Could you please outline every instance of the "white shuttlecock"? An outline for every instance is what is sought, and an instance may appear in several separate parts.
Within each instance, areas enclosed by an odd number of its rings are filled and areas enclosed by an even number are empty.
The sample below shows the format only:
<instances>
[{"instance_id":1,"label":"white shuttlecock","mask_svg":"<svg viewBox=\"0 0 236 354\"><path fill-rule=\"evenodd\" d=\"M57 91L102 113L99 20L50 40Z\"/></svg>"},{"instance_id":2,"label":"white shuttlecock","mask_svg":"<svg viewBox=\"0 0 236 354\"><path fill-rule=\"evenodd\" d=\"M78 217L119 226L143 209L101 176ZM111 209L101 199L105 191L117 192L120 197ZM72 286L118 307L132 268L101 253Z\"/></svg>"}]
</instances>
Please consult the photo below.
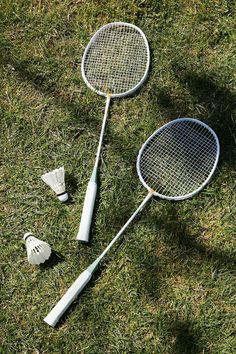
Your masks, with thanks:
<instances>
[{"instance_id":1,"label":"white shuttlecock","mask_svg":"<svg viewBox=\"0 0 236 354\"><path fill-rule=\"evenodd\" d=\"M44 182L51 187L51 188L57 195L58 199L62 202L66 202L68 199L68 195L65 189L65 174L64 167L60 167L60 168L54 170L42 175L41 177Z\"/></svg>"},{"instance_id":2,"label":"white shuttlecock","mask_svg":"<svg viewBox=\"0 0 236 354\"><path fill-rule=\"evenodd\" d=\"M51 254L51 248L49 244L34 237L32 233L29 232L24 235L23 239L25 240L26 244L27 254L28 260L30 264L37 265L41 263L43 263L47 260L48 260Z\"/></svg>"}]
</instances>

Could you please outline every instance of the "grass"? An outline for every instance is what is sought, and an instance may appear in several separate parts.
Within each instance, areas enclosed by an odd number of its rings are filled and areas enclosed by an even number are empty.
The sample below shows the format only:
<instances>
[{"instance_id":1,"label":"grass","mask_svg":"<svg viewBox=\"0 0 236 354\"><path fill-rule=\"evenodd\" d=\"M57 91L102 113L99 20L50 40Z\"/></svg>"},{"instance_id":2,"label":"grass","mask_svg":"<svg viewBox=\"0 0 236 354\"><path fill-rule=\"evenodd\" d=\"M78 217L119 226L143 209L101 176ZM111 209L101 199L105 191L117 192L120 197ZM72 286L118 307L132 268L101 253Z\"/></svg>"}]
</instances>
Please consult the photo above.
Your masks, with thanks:
<instances>
[{"instance_id":1,"label":"grass","mask_svg":"<svg viewBox=\"0 0 236 354\"><path fill-rule=\"evenodd\" d=\"M66 0L56 1L2 0L0 6L1 33L0 37L1 189L1 264L2 272L1 301L1 353L87 353L91 354L124 353L194 354L199 353L225 354L236 352L235 328L235 203L236 127L234 112L236 95L235 90L235 44L234 27L235 7L232 1L169 0L165 1L72 1ZM146 192L139 182L135 169L136 156L141 145L154 130L165 122L180 116L196 117L208 123L218 134L221 145L221 158L218 170L208 187L193 199L177 203L152 201L126 233L122 242L112 250L92 282L63 318L56 329L49 328L42 320L48 312L75 279L100 253L142 200ZM106 134L100 171L99 199L97 203L91 246L78 245L75 238L79 223L87 182L92 169L105 100L88 90L81 77L80 66L82 54L91 35L102 25L117 20L131 22L142 28L150 43L152 64L148 81L134 97L113 101ZM22 237L29 229L54 248L54 254L49 262L39 267L29 266ZM74 202L68 205L61 205L40 179L40 175L61 165L65 165L67 186Z\"/></svg>"}]
</instances>

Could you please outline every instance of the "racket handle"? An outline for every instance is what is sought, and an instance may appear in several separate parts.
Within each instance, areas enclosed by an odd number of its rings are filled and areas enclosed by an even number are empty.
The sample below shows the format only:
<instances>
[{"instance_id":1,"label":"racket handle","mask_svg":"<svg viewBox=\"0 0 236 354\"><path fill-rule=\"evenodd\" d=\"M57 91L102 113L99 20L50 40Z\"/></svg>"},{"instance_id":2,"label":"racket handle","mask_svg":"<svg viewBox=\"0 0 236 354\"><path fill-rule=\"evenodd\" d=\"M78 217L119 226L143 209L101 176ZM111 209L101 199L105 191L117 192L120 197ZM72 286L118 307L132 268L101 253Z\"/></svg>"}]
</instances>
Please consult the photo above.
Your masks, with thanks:
<instances>
[{"instance_id":1,"label":"racket handle","mask_svg":"<svg viewBox=\"0 0 236 354\"><path fill-rule=\"evenodd\" d=\"M71 286L60 300L43 320L49 325L53 327L56 325L62 315L81 292L90 280L96 268L100 261L100 259L98 259L92 263L85 271L81 273L74 283Z\"/></svg>"},{"instance_id":2,"label":"racket handle","mask_svg":"<svg viewBox=\"0 0 236 354\"><path fill-rule=\"evenodd\" d=\"M97 185L96 181L92 181L90 180L87 187L84 203L83 208L80 225L78 234L77 235L76 239L83 242L88 242L89 240L89 236L94 207L96 196L97 189Z\"/></svg>"}]
</instances>

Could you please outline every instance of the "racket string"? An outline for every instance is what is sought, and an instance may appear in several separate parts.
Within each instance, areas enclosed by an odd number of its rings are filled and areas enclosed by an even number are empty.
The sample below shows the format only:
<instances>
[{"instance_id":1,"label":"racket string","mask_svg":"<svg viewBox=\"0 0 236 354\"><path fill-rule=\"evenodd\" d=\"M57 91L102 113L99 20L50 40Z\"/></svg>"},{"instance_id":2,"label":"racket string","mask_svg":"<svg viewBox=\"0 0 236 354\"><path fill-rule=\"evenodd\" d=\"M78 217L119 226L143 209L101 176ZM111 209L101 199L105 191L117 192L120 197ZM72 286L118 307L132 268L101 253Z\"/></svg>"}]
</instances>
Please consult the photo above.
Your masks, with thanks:
<instances>
[{"instance_id":1,"label":"racket string","mask_svg":"<svg viewBox=\"0 0 236 354\"><path fill-rule=\"evenodd\" d=\"M196 161L187 163L184 161L179 162L178 165L175 161L175 170L173 165L170 161L169 164L164 163L163 164L161 160L160 164L159 169L162 173L159 173L159 179L165 180L165 185L169 187L170 183L172 188L176 190L175 185L179 191L184 192L188 189L192 189L194 185L199 185L199 179L205 179L205 174L207 177L207 173L203 174L204 173L198 174L196 170L194 174L191 172L196 169ZM150 166L150 172L149 185L153 180L153 176L156 171L156 163ZM209 159L209 163L204 165L206 169L212 165L211 161ZM180 157L173 153L173 157L175 160ZM178 166L180 173L176 171ZM212 162L214 162L214 158L213 156ZM201 156L199 156L198 163ZM164 188L166 192L167 188ZM173 170L173 173L170 172Z\"/></svg>"},{"instance_id":2,"label":"racket string","mask_svg":"<svg viewBox=\"0 0 236 354\"><path fill-rule=\"evenodd\" d=\"M142 79L147 69L148 55L148 49L143 37L139 31L136 28L122 24L116 24L106 28L98 33L87 52L84 62L84 70L86 78L90 84L95 88L93 89L106 93L115 94L119 94L130 90L138 84Z\"/></svg>"},{"instance_id":3,"label":"racket string","mask_svg":"<svg viewBox=\"0 0 236 354\"><path fill-rule=\"evenodd\" d=\"M179 163L178 169L182 169L186 171L183 173L176 173L168 175L167 173L160 173L159 176L159 182L161 179L165 181L165 186L164 186L162 182L163 191L167 192L169 188L171 182L171 184L172 190L176 192L178 191L178 194L184 194L188 189L193 190L195 186L199 185L199 178L201 178L205 179L205 175L207 176L207 174L204 175L203 174L199 175L192 176L192 168L196 169L196 165L195 163L189 166L187 166L183 162L181 166ZM172 168L172 164L168 164L170 165L166 167ZM153 175L154 170L151 170ZM165 188L166 185L168 188ZM176 171L176 167L175 165L175 169Z\"/></svg>"},{"instance_id":4,"label":"racket string","mask_svg":"<svg viewBox=\"0 0 236 354\"><path fill-rule=\"evenodd\" d=\"M217 149L215 138L209 129L201 124L188 120L184 121L175 121L175 124L171 124L162 130L149 141L142 154L140 161L140 170L143 178L149 187L161 194L173 197L188 194L200 187L205 181L213 167L216 159Z\"/></svg>"}]
</instances>

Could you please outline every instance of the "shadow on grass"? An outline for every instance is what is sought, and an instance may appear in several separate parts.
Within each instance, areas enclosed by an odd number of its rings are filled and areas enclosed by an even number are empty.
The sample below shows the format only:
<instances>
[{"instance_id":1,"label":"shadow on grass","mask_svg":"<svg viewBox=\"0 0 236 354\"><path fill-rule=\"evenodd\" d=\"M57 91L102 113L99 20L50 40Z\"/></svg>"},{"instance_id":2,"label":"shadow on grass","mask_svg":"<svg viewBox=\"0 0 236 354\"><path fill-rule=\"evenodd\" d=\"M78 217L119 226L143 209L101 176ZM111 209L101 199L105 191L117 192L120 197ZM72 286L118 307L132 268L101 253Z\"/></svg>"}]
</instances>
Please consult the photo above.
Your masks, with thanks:
<instances>
[{"instance_id":1,"label":"shadow on grass","mask_svg":"<svg viewBox=\"0 0 236 354\"><path fill-rule=\"evenodd\" d=\"M83 106L73 98L58 89L57 82L64 71L64 67L56 62L52 62L49 58L45 58L45 73L40 65L42 62L35 58L31 58L24 60L19 60L15 55L17 48L21 53L21 49L14 47L8 40L2 40L0 43L0 49L2 53L0 61L0 66L5 67L12 68L13 71L17 73L19 81L30 83L37 91L53 100L53 103L70 113L70 120L69 124L74 124L75 128L72 132L72 138L76 139L80 135L84 132L84 127L88 127L93 130L95 125L98 123L91 118L91 113L93 110L92 104L89 105L85 104ZM33 68L34 64L38 68Z\"/></svg>"},{"instance_id":2,"label":"shadow on grass","mask_svg":"<svg viewBox=\"0 0 236 354\"><path fill-rule=\"evenodd\" d=\"M178 205L174 202L168 202L168 216L162 217L164 216L150 214L148 218L148 222L151 225L157 225L159 232L163 235L164 239L162 243L166 244L171 251L169 255L165 254L159 256L155 253L159 246L159 241L156 237L152 242L152 251L147 258L142 264L143 280L144 286L143 290L155 301L159 298L159 285L164 281L161 276L161 273L165 272L163 268L163 258L160 263L160 258L165 257L164 263L169 262L175 262L175 271L180 274L184 274L188 277L198 273L199 265L202 264L211 262L215 269L226 268L230 271L235 268L236 260L234 255L226 251L215 248L210 245L203 244L199 238L200 234L194 235L190 234L189 229L189 225L182 221L178 214ZM141 249L137 249L137 263L142 256L143 250ZM186 268L186 262L188 266Z\"/></svg>"},{"instance_id":3,"label":"shadow on grass","mask_svg":"<svg viewBox=\"0 0 236 354\"><path fill-rule=\"evenodd\" d=\"M234 132L235 126L232 118L232 114L235 104L235 96L228 90L217 86L214 79L209 75L201 75L194 73L187 69L176 65L173 69L180 82L188 87L189 91L197 103L203 106L205 110L203 115L205 120L216 132L219 136L222 150L221 153L221 159L226 162L231 167L235 164L234 155L234 148L235 140ZM81 122L92 129L94 125L93 121L90 117L90 108L86 106L81 107L75 102L71 101L69 97L64 97L57 90L55 81L51 81L50 77L29 69L31 63L30 60L18 62L11 58L10 53L3 50L5 54L4 64L11 64L20 76L21 80L30 82L39 91L52 97L56 104L69 111L71 115L70 125L74 121L78 126ZM173 206L169 221L163 220L158 218L158 223L163 225L163 232L172 236L165 241L172 245L180 247L193 257L196 252L201 255L203 261L213 258L218 260L220 264L232 263L232 258L225 252L218 250L207 249L206 246L193 237L188 235L187 227L182 221L177 218L176 207ZM191 116L191 111L186 101L174 100L166 90L159 90L159 92L155 92L157 104L162 107L168 117L175 118L178 116ZM146 270L145 283L145 289L149 292L152 297L158 297L159 279L153 287L153 277L149 270L152 269L154 274L158 274L158 259L155 255L151 255L150 259L143 265ZM182 333L188 333L188 330L180 326L177 332L176 348L180 347L182 342ZM42 269L53 266L64 259L56 256L43 265ZM119 141L117 150L123 158L124 141L117 137L115 141ZM126 210L120 213L114 223L127 219L127 213L128 207ZM77 186L77 182L71 175L71 180L67 180L72 185L71 192L76 190ZM97 206L99 202L99 197L95 207L94 218L96 215ZM149 218L149 222L157 222L156 218ZM77 304L77 300L70 309L72 310ZM95 278L100 275L97 271ZM154 109L156 108L154 102L152 102ZM178 228L176 231L176 223L178 223ZM93 286L93 280L89 286ZM173 224L170 220L174 220ZM133 231L129 229L128 232Z\"/></svg>"},{"instance_id":4,"label":"shadow on grass","mask_svg":"<svg viewBox=\"0 0 236 354\"><path fill-rule=\"evenodd\" d=\"M191 95L191 99L199 106L204 108L201 119L211 126L216 132L219 138L221 147L221 161L227 164L228 170L234 170L236 159L236 151L235 147L236 137L236 122L233 118L233 113L236 106L236 96L229 90L218 85L212 75L194 73L182 66L176 65L173 68L177 79L185 87L187 87ZM179 257L180 261L188 258L188 261L194 265L194 258L199 256L202 262L214 261L218 267L227 266L230 270L236 261L234 257L226 251L219 249L213 248L202 243L198 236L200 235L193 236L189 234L187 225L182 221L178 215L178 206L174 202L169 204L168 218L164 220L161 216L155 217L149 216L148 222L158 224L165 235L165 242L174 249L181 249L182 253L176 252L175 257ZM184 116L191 117L191 110L187 101L183 99L173 98L169 92L165 89L158 89L155 95L151 95L153 107L157 112L159 105L167 117L174 119L179 116L184 117ZM158 256L151 256L150 264L144 265L144 270L146 267L145 278L147 281L145 288L152 297L158 298L158 291L153 291L153 278L150 274L150 269L154 269L154 274L156 274L155 267L158 271ZM184 267L179 271L184 272Z\"/></svg>"},{"instance_id":5,"label":"shadow on grass","mask_svg":"<svg viewBox=\"0 0 236 354\"><path fill-rule=\"evenodd\" d=\"M232 265L236 260L233 256L222 250L216 249L212 249L210 246L208 247L201 242L198 238L201 235L192 236L188 230L189 226L179 218L178 212L180 205L178 205L185 202L183 201L177 203L175 202L170 202L168 209L168 217L164 219L160 218L156 219L155 217L151 219L151 222L159 223L161 226L161 228L166 235L165 240L169 245L176 246L181 249L187 254L192 253L192 254L196 253L200 255L206 259L212 259L220 262L218 264L227 265ZM193 197L197 199L197 196Z\"/></svg>"},{"instance_id":6,"label":"shadow on grass","mask_svg":"<svg viewBox=\"0 0 236 354\"><path fill-rule=\"evenodd\" d=\"M173 69L177 78L184 87L187 87L191 95L191 100L195 101L197 105L204 108L201 119L211 126L216 132L219 138L221 146L221 161L227 164L230 171L234 168L236 159L235 152L236 152L235 145L236 138L235 134L236 128L236 123L233 119L233 113L235 108L236 96L229 90L217 85L212 75L200 74L195 73L183 67L176 65ZM162 231L165 235L165 242L173 249L180 249L182 253L176 252L175 257L178 257L180 262L188 259L194 268L194 259L200 257L202 263L212 261L219 267L226 266L230 270L236 261L234 257L227 252L220 249L213 248L202 243L198 236L200 235L193 236L189 234L187 225L182 221L178 215L179 203L178 205L174 202L169 202L168 211L168 218L164 220L161 216L155 217L149 216L148 223L159 225ZM175 119L178 117L192 117L190 106L186 100L174 97L165 89L158 89L151 96L154 110L158 111L160 106L164 114L171 119ZM154 255L150 255L149 261L144 264L145 275L144 278L145 288L151 297L157 299L159 293L157 288L158 284L161 280L153 282L158 272L158 257ZM183 267L180 272L185 271Z\"/></svg>"},{"instance_id":7,"label":"shadow on grass","mask_svg":"<svg viewBox=\"0 0 236 354\"><path fill-rule=\"evenodd\" d=\"M203 346L199 347L199 340L202 334L197 332L192 328L192 324L186 321L174 321L176 322L170 324L170 330L175 339L171 354L193 354L202 353L202 350L204 350Z\"/></svg>"},{"instance_id":8,"label":"shadow on grass","mask_svg":"<svg viewBox=\"0 0 236 354\"><path fill-rule=\"evenodd\" d=\"M77 297L61 317L57 323L55 327L58 328L62 326L66 322L68 318L80 304L80 303L84 301L83 298L85 296L89 297L90 296L90 291L94 286L96 281L102 274L103 270L105 266L102 263L96 270L92 278L89 282L83 289ZM86 321L91 312L89 306L85 308L83 308L82 318L79 319L82 321ZM79 276L86 268L85 268L79 273L75 274L75 277L74 281L77 281L76 280ZM52 305L54 306L57 304L55 303ZM73 285L71 283L69 286ZM67 291L70 288L68 287ZM58 301L60 300L59 298Z\"/></svg>"},{"instance_id":9,"label":"shadow on grass","mask_svg":"<svg viewBox=\"0 0 236 354\"><path fill-rule=\"evenodd\" d=\"M7 41L1 44L3 55L1 59L0 65L5 66L11 66L13 70L17 73L18 77L21 81L30 83L38 92L51 98L56 105L59 106L70 114L70 119L67 124L77 127L76 130L72 129L72 138L77 139L80 135L89 130L93 131L98 129L98 121L91 118L91 113L96 105L96 116L97 114L97 107L96 96L95 92L90 94L95 96L95 104L83 104L68 96L57 87L57 81L62 73L63 68L56 62L49 63L52 71L46 70L42 72L41 62L38 62L35 58L24 60L18 60L14 55L16 48L13 47L10 42ZM125 148L130 141L130 136L125 136L123 137L115 133L114 133L112 138L113 150L121 158L128 163L133 163L134 158L133 157L135 154L135 161L138 152L134 143L127 153ZM66 182L69 194L69 199L67 204L74 204L73 195L78 189L78 181L73 174L66 174ZM97 196L94 211L92 223L93 226L99 204L100 196L101 181L98 176L98 185ZM146 80L140 88L131 95L127 96L130 98L139 95L149 78L152 70L151 66ZM109 126L108 125L104 138L103 145L104 147L109 140ZM90 248L93 238L94 232L94 227L92 227L90 235L90 242L87 244ZM105 106L105 99L101 96L101 111ZM84 83L85 90L90 91ZM101 112L101 123L103 115ZM81 216L80 214L78 221L79 222ZM112 107L113 101L112 99L111 106ZM38 66L38 69L33 65ZM97 142L99 136L97 135ZM84 197L85 195L86 189L84 192Z\"/></svg>"},{"instance_id":10,"label":"shadow on grass","mask_svg":"<svg viewBox=\"0 0 236 354\"><path fill-rule=\"evenodd\" d=\"M74 174L71 174L67 172L65 172L66 192L67 190L69 197L69 198L66 204L74 204L73 195L77 192L78 188L78 178L75 177Z\"/></svg>"},{"instance_id":11,"label":"shadow on grass","mask_svg":"<svg viewBox=\"0 0 236 354\"><path fill-rule=\"evenodd\" d=\"M94 108L96 108L95 112L97 117L97 102L96 98L98 95L87 88L85 83L83 83L86 92L91 92L95 99L90 101L89 106L87 102L81 106L81 101L77 101L58 88L57 81L59 80L65 69L63 65L59 65L55 60L55 62L50 58L45 57L45 62L43 67L43 61L33 57L25 60L19 60L16 55L16 51L21 51L21 48L16 48L7 40L2 40L0 43L0 48L2 55L0 59L0 66L11 68L16 73L21 81L30 83L38 92L51 98L55 104L71 114L69 124L72 125L74 124L76 128L72 133L72 137L75 139L82 134L86 127L92 131L96 128L97 131L97 119L93 119ZM143 84L132 94L127 96L127 97L131 98L140 94L149 78L151 74L152 67L150 66L148 76ZM100 97L101 103L101 110L105 108L105 101L104 97ZM100 126L102 122L103 113L101 113ZM106 142L106 133L104 139L104 146ZM76 66L74 69L78 71L80 69ZM120 135L118 141L123 140ZM113 98L110 102L112 107ZM122 149L119 150L122 156ZM79 95L83 96L82 91ZM115 101L120 100L117 97ZM124 148L124 144L120 143Z\"/></svg>"},{"instance_id":12,"label":"shadow on grass","mask_svg":"<svg viewBox=\"0 0 236 354\"><path fill-rule=\"evenodd\" d=\"M41 264L40 265L40 269L43 270L47 269L52 268L58 264L59 263L64 262L65 258L63 255L56 251L52 250L51 256L50 257L45 263Z\"/></svg>"},{"instance_id":13,"label":"shadow on grass","mask_svg":"<svg viewBox=\"0 0 236 354\"><path fill-rule=\"evenodd\" d=\"M236 107L236 95L227 88L217 84L213 74L199 73L194 72L187 68L178 64L173 65L173 70L176 78L184 88L187 88L195 105L200 108L199 117L213 128L219 137L221 148L221 160L225 162L230 166L235 167L236 163L236 151L235 147L236 141L236 121L233 117ZM172 119L179 117L192 117L191 109L188 100L172 97L170 93L165 89L159 89L152 103L154 107L157 105L163 109L165 114Z\"/></svg>"}]
</instances>

